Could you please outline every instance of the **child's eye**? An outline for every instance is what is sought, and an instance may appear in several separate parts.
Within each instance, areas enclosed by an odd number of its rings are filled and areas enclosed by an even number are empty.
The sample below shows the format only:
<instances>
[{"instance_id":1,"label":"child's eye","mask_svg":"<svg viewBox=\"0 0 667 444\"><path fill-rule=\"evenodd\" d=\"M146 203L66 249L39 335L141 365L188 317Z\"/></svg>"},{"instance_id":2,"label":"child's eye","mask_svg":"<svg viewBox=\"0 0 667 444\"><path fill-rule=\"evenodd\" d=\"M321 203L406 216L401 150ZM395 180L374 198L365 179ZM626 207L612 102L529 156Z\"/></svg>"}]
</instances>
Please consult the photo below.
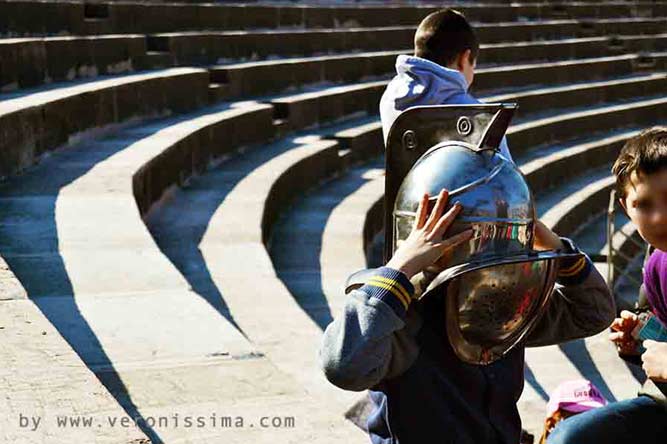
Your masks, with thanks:
<instances>
[{"instance_id":1,"label":"child's eye","mask_svg":"<svg viewBox=\"0 0 667 444\"><path fill-rule=\"evenodd\" d=\"M636 204L636 208L641 211L647 211L651 210L653 206L652 202L648 201L638 201Z\"/></svg>"}]
</instances>

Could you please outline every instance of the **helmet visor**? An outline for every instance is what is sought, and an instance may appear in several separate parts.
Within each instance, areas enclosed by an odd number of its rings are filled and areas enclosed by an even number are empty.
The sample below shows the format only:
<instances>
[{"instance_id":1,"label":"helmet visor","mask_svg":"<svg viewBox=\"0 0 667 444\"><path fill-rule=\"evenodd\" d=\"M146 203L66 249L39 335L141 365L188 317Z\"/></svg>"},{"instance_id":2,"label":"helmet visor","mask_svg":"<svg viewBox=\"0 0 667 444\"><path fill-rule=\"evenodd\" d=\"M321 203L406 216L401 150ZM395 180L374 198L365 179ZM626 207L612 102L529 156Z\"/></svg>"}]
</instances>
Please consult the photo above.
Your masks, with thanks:
<instances>
[{"instance_id":1,"label":"helmet visor","mask_svg":"<svg viewBox=\"0 0 667 444\"><path fill-rule=\"evenodd\" d=\"M556 259L548 258L482 266L461 273L445 281L442 287L446 295L446 324L449 340L459 358L466 362L476 364L488 364L500 358L516 345L528 332L540 316L553 290L555 282Z\"/></svg>"}]
</instances>

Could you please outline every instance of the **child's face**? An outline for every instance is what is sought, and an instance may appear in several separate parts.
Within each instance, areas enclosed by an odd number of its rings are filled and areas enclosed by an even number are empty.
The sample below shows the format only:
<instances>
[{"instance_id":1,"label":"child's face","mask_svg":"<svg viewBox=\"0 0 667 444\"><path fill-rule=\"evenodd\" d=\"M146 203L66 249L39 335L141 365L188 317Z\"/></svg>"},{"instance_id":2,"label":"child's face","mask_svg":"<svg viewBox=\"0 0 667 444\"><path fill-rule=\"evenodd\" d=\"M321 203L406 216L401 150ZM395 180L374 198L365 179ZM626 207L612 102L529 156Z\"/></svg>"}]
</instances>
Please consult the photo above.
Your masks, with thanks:
<instances>
[{"instance_id":1,"label":"child's face","mask_svg":"<svg viewBox=\"0 0 667 444\"><path fill-rule=\"evenodd\" d=\"M667 168L654 173L637 175L635 171L631 174L630 181L626 186L626 198L621 203L630 218L637 228L643 239L661 251L667 251Z\"/></svg>"}]
</instances>

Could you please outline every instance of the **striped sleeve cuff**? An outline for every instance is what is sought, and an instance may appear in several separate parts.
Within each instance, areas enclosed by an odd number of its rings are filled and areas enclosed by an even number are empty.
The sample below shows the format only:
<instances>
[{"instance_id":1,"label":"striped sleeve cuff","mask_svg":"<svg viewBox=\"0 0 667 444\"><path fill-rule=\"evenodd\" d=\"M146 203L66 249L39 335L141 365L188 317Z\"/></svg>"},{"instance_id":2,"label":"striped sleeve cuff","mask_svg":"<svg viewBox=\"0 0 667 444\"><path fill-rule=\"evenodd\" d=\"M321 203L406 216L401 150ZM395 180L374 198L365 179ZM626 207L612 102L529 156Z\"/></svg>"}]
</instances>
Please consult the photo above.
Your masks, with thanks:
<instances>
[{"instance_id":1,"label":"striped sleeve cuff","mask_svg":"<svg viewBox=\"0 0 667 444\"><path fill-rule=\"evenodd\" d=\"M404 318L414 293L414 288L410 281L404 273L389 267L382 267L377 269L377 273L370 279L360 289L365 292L371 297L381 300L391 307L399 317Z\"/></svg>"},{"instance_id":2,"label":"striped sleeve cuff","mask_svg":"<svg viewBox=\"0 0 667 444\"><path fill-rule=\"evenodd\" d=\"M572 258L565 258L560 261L557 279L558 282L564 285L575 285L584 281L588 276L593 266L592 262L585 253L584 255ZM561 238L565 246L565 252L570 253L580 253L580 251L573 241L567 238Z\"/></svg>"}]
</instances>

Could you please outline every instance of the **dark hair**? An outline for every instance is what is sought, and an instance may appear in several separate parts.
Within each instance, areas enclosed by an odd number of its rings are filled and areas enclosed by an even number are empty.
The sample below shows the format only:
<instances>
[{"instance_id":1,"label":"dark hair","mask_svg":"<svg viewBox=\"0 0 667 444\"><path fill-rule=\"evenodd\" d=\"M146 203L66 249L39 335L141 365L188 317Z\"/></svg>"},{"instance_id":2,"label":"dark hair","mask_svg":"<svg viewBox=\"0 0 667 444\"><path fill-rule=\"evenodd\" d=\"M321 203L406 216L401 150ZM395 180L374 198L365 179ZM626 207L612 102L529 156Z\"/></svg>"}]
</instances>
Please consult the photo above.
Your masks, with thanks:
<instances>
[{"instance_id":1,"label":"dark hair","mask_svg":"<svg viewBox=\"0 0 667 444\"><path fill-rule=\"evenodd\" d=\"M644 174L653 174L667 167L667 127L661 126L657 126L652 128L644 130L638 135L628 140L622 149L612 168L612 172L616 178L616 187L617 197L623 201L626 197L626 187L630 182L632 173L635 172L638 176Z\"/></svg>"},{"instance_id":2,"label":"dark hair","mask_svg":"<svg viewBox=\"0 0 667 444\"><path fill-rule=\"evenodd\" d=\"M453 62L458 55L466 50L471 49L470 60L471 64L477 57L479 50L479 44L473 29L463 14L453 9L444 9L432 13L422 20L417 29L414 40L415 56L430 60L441 65L446 66Z\"/></svg>"}]
</instances>

